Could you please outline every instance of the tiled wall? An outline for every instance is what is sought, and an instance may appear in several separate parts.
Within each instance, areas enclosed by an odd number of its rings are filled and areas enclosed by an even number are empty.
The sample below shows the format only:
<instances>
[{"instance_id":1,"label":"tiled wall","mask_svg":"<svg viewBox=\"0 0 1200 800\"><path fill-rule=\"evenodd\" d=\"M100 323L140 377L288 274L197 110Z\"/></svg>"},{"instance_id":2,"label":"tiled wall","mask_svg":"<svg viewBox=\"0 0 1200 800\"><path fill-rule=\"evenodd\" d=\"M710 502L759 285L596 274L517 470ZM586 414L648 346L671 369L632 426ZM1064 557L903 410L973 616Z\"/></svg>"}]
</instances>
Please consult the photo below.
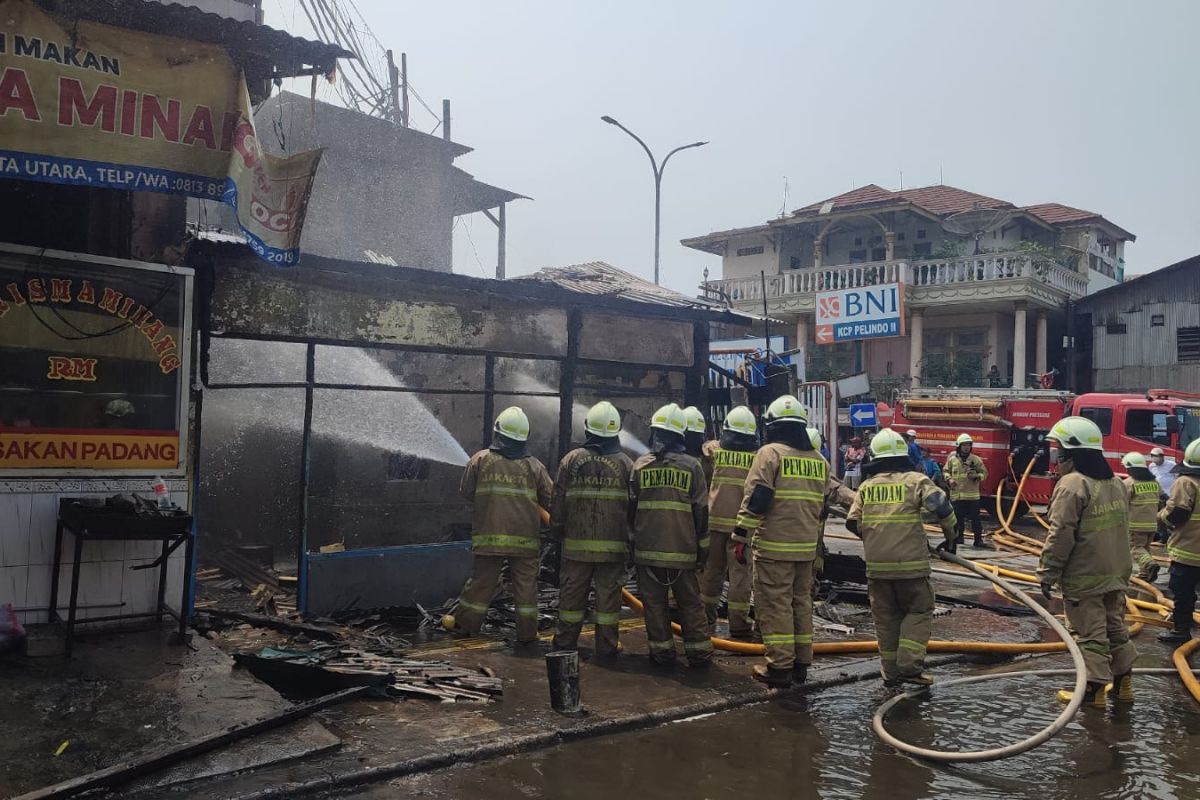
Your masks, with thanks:
<instances>
[{"instance_id":1,"label":"tiled wall","mask_svg":"<svg viewBox=\"0 0 1200 800\"><path fill-rule=\"evenodd\" d=\"M60 497L108 497L118 493L152 494L150 479L66 479L0 480L0 605L11 603L20 610L17 616L26 624L47 623L58 503ZM108 542L86 542L82 551L77 618L153 611L157 598L158 569L131 571L130 567L153 562L161 548L160 542L116 541ZM166 602L177 611L183 586L184 550L181 545L169 558ZM58 591L60 609L69 601L74 540L70 533L64 533L62 562ZM189 508L186 480L167 480L173 502L184 508Z\"/></svg>"}]
</instances>

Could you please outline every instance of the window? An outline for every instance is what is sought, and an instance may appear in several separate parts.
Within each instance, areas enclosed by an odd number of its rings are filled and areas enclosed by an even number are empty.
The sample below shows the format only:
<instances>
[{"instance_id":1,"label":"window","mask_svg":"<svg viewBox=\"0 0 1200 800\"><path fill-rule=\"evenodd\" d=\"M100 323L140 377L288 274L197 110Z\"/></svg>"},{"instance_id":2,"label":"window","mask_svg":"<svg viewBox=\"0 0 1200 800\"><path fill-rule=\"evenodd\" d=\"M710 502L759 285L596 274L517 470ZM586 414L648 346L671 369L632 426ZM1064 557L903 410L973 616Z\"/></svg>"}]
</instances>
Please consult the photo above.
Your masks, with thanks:
<instances>
[{"instance_id":1,"label":"window","mask_svg":"<svg viewBox=\"0 0 1200 800\"><path fill-rule=\"evenodd\" d=\"M931 252L932 243L927 241L914 244L912 250L914 256L930 256L932 251Z\"/></svg>"},{"instance_id":2,"label":"window","mask_svg":"<svg viewBox=\"0 0 1200 800\"><path fill-rule=\"evenodd\" d=\"M855 237L854 244L856 246L861 246L863 243L863 239L860 237L856 238Z\"/></svg>"},{"instance_id":3,"label":"window","mask_svg":"<svg viewBox=\"0 0 1200 800\"><path fill-rule=\"evenodd\" d=\"M849 251L849 263L859 263L867 261L867 251L863 249Z\"/></svg>"},{"instance_id":4,"label":"window","mask_svg":"<svg viewBox=\"0 0 1200 800\"><path fill-rule=\"evenodd\" d=\"M1200 363L1200 327L1179 327L1177 331L1177 362L1182 363Z\"/></svg>"},{"instance_id":5,"label":"window","mask_svg":"<svg viewBox=\"0 0 1200 800\"><path fill-rule=\"evenodd\" d=\"M745 256L749 256L762 254L764 251L764 247L760 245L761 246L755 246L736 249L736 255L740 257Z\"/></svg>"},{"instance_id":6,"label":"window","mask_svg":"<svg viewBox=\"0 0 1200 800\"><path fill-rule=\"evenodd\" d=\"M1105 326L1107 335L1122 335L1127 333L1127 324L1122 321L1110 321Z\"/></svg>"},{"instance_id":7,"label":"window","mask_svg":"<svg viewBox=\"0 0 1200 800\"><path fill-rule=\"evenodd\" d=\"M789 262L789 266L794 269L802 267L801 259L797 256L791 256Z\"/></svg>"},{"instance_id":8,"label":"window","mask_svg":"<svg viewBox=\"0 0 1200 800\"><path fill-rule=\"evenodd\" d=\"M1165 326L1165 315L1160 314L1156 314L1151 316L1151 327L1161 327Z\"/></svg>"},{"instance_id":9,"label":"window","mask_svg":"<svg viewBox=\"0 0 1200 800\"><path fill-rule=\"evenodd\" d=\"M885 260L886 256L886 248L873 248L871 254L871 261L881 261Z\"/></svg>"},{"instance_id":10,"label":"window","mask_svg":"<svg viewBox=\"0 0 1200 800\"><path fill-rule=\"evenodd\" d=\"M1112 425L1112 409L1099 407L1085 407L1080 410L1080 416L1090 420L1096 424L1100 429L1103 435L1107 436L1111 433Z\"/></svg>"},{"instance_id":11,"label":"window","mask_svg":"<svg viewBox=\"0 0 1200 800\"><path fill-rule=\"evenodd\" d=\"M1167 413L1149 409L1129 409L1126 414L1126 432L1129 436L1158 445L1169 445L1170 441L1167 429Z\"/></svg>"},{"instance_id":12,"label":"window","mask_svg":"<svg viewBox=\"0 0 1200 800\"><path fill-rule=\"evenodd\" d=\"M916 232L916 239L926 239L926 229L918 229Z\"/></svg>"},{"instance_id":13,"label":"window","mask_svg":"<svg viewBox=\"0 0 1200 800\"><path fill-rule=\"evenodd\" d=\"M901 232L897 234L897 240L900 241L905 241L906 239L906 234L905 232Z\"/></svg>"}]
</instances>

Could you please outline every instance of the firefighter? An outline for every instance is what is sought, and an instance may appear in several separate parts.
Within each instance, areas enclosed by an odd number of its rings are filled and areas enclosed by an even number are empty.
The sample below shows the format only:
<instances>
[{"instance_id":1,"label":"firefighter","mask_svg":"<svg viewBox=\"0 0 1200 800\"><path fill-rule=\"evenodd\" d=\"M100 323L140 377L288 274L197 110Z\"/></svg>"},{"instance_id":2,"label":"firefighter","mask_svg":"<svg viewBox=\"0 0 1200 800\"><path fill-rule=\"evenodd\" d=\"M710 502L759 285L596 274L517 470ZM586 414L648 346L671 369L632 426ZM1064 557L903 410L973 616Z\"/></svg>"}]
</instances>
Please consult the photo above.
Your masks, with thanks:
<instances>
[{"instance_id":1,"label":"firefighter","mask_svg":"<svg viewBox=\"0 0 1200 800\"><path fill-rule=\"evenodd\" d=\"M1105 706L1110 680L1115 688L1118 701L1133 702L1132 668L1137 652L1129 637L1125 618L1127 586L1132 569L1129 547L1127 492L1105 459L1100 428L1087 418L1071 416L1056 422L1047 436L1059 475L1049 506L1049 531L1042 550L1037 573L1043 594L1049 602L1053 585L1060 585L1067 621L1084 655L1087 671L1087 685L1084 702L1100 709ZM1063 690L1057 694L1060 701L1069 703L1073 692Z\"/></svg>"},{"instance_id":2,"label":"firefighter","mask_svg":"<svg viewBox=\"0 0 1200 800\"><path fill-rule=\"evenodd\" d=\"M1157 517L1161 488L1148 468L1144 456L1136 452L1129 452L1121 460L1128 474L1123 480L1129 496L1129 524L1131 557L1139 577L1153 583L1158 576L1159 568L1149 550L1158 526Z\"/></svg>"},{"instance_id":3,"label":"firefighter","mask_svg":"<svg viewBox=\"0 0 1200 800\"><path fill-rule=\"evenodd\" d=\"M467 464L460 488L461 495L473 504L472 533L473 564L471 574L460 595L456 616L446 616L445 626L463 636L474 635L479 631L501 576L502 569L507 563L516 609L516 633L518 645L536 641L538 617L537 579L540 562L540 507L547 507L551 504L552 482L544 465L525 451L530 428L528 418L521 408L513 405L496 416L492 446L473 455Z\"/></svg>"},{"instance_id":4,"label":"firefighter","mask_svg":"<svg viewBox=\"0 0 1200 800\"><path fill-rule=\"evenodd\" d=\"M1191 637L1197 589L1200 584L1200 438L1187 445L1183 461L1176 469L1176 474L1168 499L1157 517L1171 531L1167 549L1171 560L1169 587L1174 595L1173 629L1158 636L1160 641L1176 644L1186 643Z\"/></svg>"},{"instance_id":5,"label":"firefighter","mask_svg":"<svg viewBox=\"0 0 1200 800\"><path fill-rule=\"evenodd\" d=\"M734 638L747 638L752 635L751 606L752 577L750 567L732 558L733 546L730 537L736 525L736 516L741 504L745 480L758 446L757 423L753 412L743 405L730 410L723 421L721 439L704 444L705 459L713 465L708 502L709 511L710 553L701 577L701 593L710 627L715 625L722 590L728 568L729 588L727 604L730 636Z\"/></svg>"},{"instance_id":6,"label":"firefighter","mask_svg":"<svg viewBox=\"0 0 1200 800\"><path fill-rule=\"evenodd\" d=\"M655 411L651 423L650 452L635 461L630 481L629 518L632 526L638 590L645 607L644 612L650 660L656 665L669 666L675 663L676 654L669 609L669 596L674 595L683 632L684 648L689 665L702 668L710 663L713 649L696 574L706 561L709 542L707 528L707 484L699 461L685 452L686 416L674 402Z\"/></svg>"},{"instance_id":7,"label":"firefighter","mask_svg":"<svg viewBox=\"0 0 1200 800\"><path fill-rule=\"evenodd\" d=\"M705 443L707 423L703 414L695 405L683 409L686 423L685 440L686 453L699 460L703 460L703 447ZM711 470L706 469L706 478L711 476Z\"/></svg>"},{"instance_id":8,"label":"firefighter","mask_svg":"<svg viewBox=\"0 0 1200 800\"><path fill-rule=\"evenodd\" d=\"M989 548L983 541L982 523L980 512L980 484L987 476L987 470L982 460L973 453L973 439L967 432L957 436L955 453L948 458L943 472L951 491L951 499L957 519L957 544L963 544L965 526L969 520L974 536L973 547L979 549Z\"/></svg>"},{"instance_id":9,"label":"firefighter","mask_svg":"<svg viewBox=\"0 0 1200 800\"><path fill-rule=\"evenodd\" d=\"M551 511L551 533L562 539L562 560L559 576L559 617L553 644L556 650L576 650L586 611L589 589L595 592L595 654L601 658L616 657L618 650L618 625L630 538L628 519L628 485L633 463L620 449L621 418L616 408L609 402L603 401L590 408L585 419L585 445L569 452L560 463L555 483Z\"/></svg>"},{"instance_id":10,"label":"firefighter","mask_svg":"<svg viewBox=\"0 0 1200 800\"><path fill-rule=\"evenodd\" d=\"M932 513L943 530L946 542L938 546L955 553L957 541L956 515L944 492L922 473L910 470L906 442L897 432L886 428L874 436L870 444L871 460L867 467L868 477L864 480L847 517L846 528L863 540L870 607L876 626L883 682L891 688L903 683L930 685L934 680L923 668L933 618L934 600L927 540L921 512Z\"/></svg>"},{"instance_id":11,"label":"firefighter","mask_svg":"<svg viewBox=\"0 0 1200 800\"><path fill-rule=\"evenodd\" d=\"M766 651L766 663L753 668L753 678L776 688L786 687L793 681L804 683L813 654L812 591L821 515L828 497L836 492L827 461L814 448L807 431L808 411L794 396L784 395L772 402L764 416L767 443L756 454L747 479L733 539L736 559L743 563L748 540L753 553L753 587L756 618Z\"/></svg>"}]
</instances>

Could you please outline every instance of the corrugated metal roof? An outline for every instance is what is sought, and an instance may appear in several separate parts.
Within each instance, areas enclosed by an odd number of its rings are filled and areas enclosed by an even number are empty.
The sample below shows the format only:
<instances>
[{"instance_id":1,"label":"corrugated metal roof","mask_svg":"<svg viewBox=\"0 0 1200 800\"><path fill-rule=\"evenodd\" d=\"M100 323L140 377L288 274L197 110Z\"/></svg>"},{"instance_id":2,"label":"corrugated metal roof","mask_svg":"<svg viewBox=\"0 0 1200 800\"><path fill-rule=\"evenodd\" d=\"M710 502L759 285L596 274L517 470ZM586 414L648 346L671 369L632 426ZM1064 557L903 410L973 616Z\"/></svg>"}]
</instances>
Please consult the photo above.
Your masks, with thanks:
<instances>
[{"instance_id":1,"label":"corrugated metal roof","mask_svg":"<svg viewBox=\"0 0 1200 800\"><path fill-rule=\"evenodd\" d=\"M544 268L532 274L513 278L518 281L533 281L550 284L577 293L624 299L631 301L678 308L690 308L712 310L727 310L719 304L705 299L692 297L651 283L605 262L598 261L553 268Z\"/></svg>"},{"instance_id":2,"label":"corrugated metal roof","mask_svg":"<svg viewBox=\"0 0 1200 800\"><path fill-rule=\"evenodd\" d=\"M66 19L84 19L132 30L221 45L232 51L235 60L243 63L249 58L260 65L267 64L283 76L296 75L306 64L331 69L339 58L356 58L355 54L337 45L295 37L286 32L248 21L241 21L204 11L196 7L150 0L34 0L47 12Z\"/></svg>"}]
</instances>

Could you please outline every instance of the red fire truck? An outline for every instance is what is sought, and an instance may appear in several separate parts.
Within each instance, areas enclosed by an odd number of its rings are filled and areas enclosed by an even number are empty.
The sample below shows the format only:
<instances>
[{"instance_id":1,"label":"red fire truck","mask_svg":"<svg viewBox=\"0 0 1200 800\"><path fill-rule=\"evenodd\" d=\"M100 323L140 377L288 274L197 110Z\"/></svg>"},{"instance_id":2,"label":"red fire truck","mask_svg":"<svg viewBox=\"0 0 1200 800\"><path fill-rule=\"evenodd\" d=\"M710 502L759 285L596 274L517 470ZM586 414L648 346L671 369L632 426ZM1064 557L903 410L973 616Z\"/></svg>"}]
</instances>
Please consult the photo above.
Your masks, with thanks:
<instances>
[{"instance_id":1,"label":"red fire truck","mask_svg":"<svg viewBox=\"0 0 1200 800\"><path fill-rule=\"evenodd\" d=\"M1044 438L1053 424L1064 416L1077 415L1094 420L1104 434L1104 451L1115 471L1124 472L1119 459L1130 450L1147 454L1154 447L1161 447L1167 458L1180 461L1188 444L1200 437L1200 395L1166 390L1150 390L1145 395L1093 393L1078 395L1054 390L990 389L919 389L901 393L894 409L880 408L881 423L887 424L887 413L892 412L891 427L902 432L914 428L920 446L928 448L940 465L955 451L955 439L964 432L973 436L975 453L984 461L989 473L981 488L987 499L983 508L993 511L996 492L1010 498L1016 491L1015 477L1021 475L1032 458L1036 462L1023 490L1023 498L1033 504L1048 504L1055 480Z\"/></svg>"}]
</instances>

